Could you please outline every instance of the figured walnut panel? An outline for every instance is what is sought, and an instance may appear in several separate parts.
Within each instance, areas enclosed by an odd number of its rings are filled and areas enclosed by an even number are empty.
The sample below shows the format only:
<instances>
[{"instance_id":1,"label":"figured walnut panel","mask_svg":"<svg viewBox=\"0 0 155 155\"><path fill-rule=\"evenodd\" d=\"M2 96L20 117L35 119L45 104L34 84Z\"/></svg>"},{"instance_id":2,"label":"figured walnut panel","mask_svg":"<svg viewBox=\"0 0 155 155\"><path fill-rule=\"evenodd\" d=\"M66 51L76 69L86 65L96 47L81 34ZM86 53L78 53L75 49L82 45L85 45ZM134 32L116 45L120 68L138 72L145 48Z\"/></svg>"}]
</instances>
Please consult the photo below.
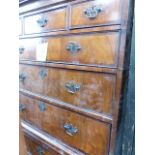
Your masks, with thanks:
<instances>
[{"instance_id":1,"label":"figured walnut panel","mask_svg":"<svg viewBox=\"0 0 155 155\"><path fill-rule=\"evenodd\" d=\"M71 26L75 27L84 26L91 26L105 24L118 24L122 23L120 21L121 14L120 16L120 0L95 0L97 1L93 1L87 2L87 1L84 3L80 3L76 5L73 5L72 7L71 22ZM102 12L98 13L98 14L95 19L90 19L85 15L84 11L93 6L98 6L102 8L103 9Z\"/></svg>"},{"instance_id":2,"label":"figured walnut panel","mask_svg":"<svg viewBox=\"0 0 155 155\"><path fill-rule=\"evenodd\" d=\"M32 92L40 94L54 98L65 102L68 104L70 104L84 108L94 110L98 112L102 112L106 113L110 115L112 114L113 99L115 86L115 76L111 74L98 73L88 72L69 70L63 69L49 68L45 67L33 66L20 65L20 74L25 74L26 77L25 80L20 82L20 88L28 90ZM76 92L74 94L67 91L69 90L64 86L69 82L72 82L77 84L80 85L80 89ZM43 72L47 75L45 77L41 77L39 73Z\"/></svg>"},{"instance_id":3,"label":"figured walnut panel","mask_svg":"<svg viewBox=\"0 0 155 155\"><path fill-rule=\"evenodd\" d=\"M25 136L25 140L27 148L27 152L31 155L31 154L34 155L38 155L40 150L41 153L42 152L43 155L61 155L58 153L54 150L53 150L44 144L39 141L35 140L29 136L25 135L24 138Z\"/></svg>"},{"instance_id":4,"label":"figured walnut panel","mask_svg":"<svg viewBox=\"0 0 155 155\"><path fill-rule=\"evenodd\" d=\"M118 51L119 39L119 34L118 32L114 32L112 33L108 33L92 34L77 36L56 37L47 39L47 38L26 39L20 40L20 46L23 46L25 50L21 55L20 53L20 59L35 60L36 60L36 53L37 45L43 42L47 42L48 44L47 55L46 60L49 61L71 63L91 65L101 65L115 67L117 66ZM77 52L72 52L67 49L70 43L73 43L81 47L80 48Z\"/></svg>"},{"instance_id":5,"label":"figured walnut panel","mask_svg":"<svg viewBox=\"0 0 155 155\"><path fill-rule=\"evenodd\" d=\"M25 28L24 30L25 34L39 33L44 32L50 31L54 30L65 29L66 25L66 8L60 8L62 9L53 10L49 12L46 12L30 16L25 17L24 24L25 22ZM47 19L47 24L44 24L46 25L42 27L38 25L37 20L43 19L41 18L46 19Z\"/></svg>"},{"instance_id":6,"label":"figured walnut panel","mask_svg":"<svg viewBox=\"0 0 155 155\"><path fill-rule=\"evenodd\" d=\"M98 155L108 155L109 142L110 138L110 125L106 123L100 122L96 120L89 118L83 116L54 106L44 103L45 105L45 111L40 111L39 107L40 101L35 100L22 95L20 95L20 102L26 105L24 106L26 107L24 111L19 114L22 119L31 123L37 127L43 130L54 137L79 150L86 153L86 154L93 155L97 154ZM79 130L72 136L68 134L64 128L65 123L66 124L72 124L73 126Z\"/></svg>"}]
</instances>

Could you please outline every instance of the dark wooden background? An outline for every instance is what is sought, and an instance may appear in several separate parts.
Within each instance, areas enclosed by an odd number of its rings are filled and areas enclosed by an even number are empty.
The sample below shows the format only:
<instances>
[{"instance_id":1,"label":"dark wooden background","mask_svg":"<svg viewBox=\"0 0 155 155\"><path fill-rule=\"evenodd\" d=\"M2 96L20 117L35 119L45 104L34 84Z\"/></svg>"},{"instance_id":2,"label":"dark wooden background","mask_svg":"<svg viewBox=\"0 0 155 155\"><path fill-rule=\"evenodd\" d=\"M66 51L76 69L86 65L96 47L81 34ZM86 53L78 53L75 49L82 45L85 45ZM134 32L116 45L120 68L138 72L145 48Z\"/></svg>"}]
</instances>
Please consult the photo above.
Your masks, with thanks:
<instances>
[{"instance_id":1,"label":"dark wooden background","mask_svg":"<svg viewBox=\"0 0 155 155\"><path fill-rule=\"evenodd\" d=\"M126 69L125 67L124 76L124 80L123 87L122 96L124 96L121 101L120 113L119 120L118 131L116 142L116 146L115 155L135 155L135 23L133 18L134 10L133 12L134 8L133 2L132 6L133 5L131 9L130 23L129 30L128 29L129 36L127 40L127 49L126 54L127 52L125 63Z\"/></svg>"}]
</instances>

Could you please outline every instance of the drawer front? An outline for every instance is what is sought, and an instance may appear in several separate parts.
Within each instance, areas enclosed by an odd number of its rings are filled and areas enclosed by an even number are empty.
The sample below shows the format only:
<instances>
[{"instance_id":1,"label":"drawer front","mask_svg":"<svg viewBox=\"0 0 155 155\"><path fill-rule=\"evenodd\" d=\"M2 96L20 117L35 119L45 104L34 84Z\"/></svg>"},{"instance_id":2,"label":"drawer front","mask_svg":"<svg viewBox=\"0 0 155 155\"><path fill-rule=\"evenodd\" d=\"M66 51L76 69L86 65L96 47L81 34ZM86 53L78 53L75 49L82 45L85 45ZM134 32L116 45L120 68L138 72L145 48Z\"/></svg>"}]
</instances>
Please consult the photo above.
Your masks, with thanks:
<instances>
[{"instance_id":1,"label":"drawer front","mask_svg":"<svg viewBox=\"0 0 155 155\"><path fill-rule=\"evenodd\" d=\"M37 127L43 130L54 137L71 146L87 154L94 155L108 155L109 142L110 138L110 126L109 124L100 122L90 118L85 117L81 115L50 105L27 97L22 95L20 95L20 103L22 103L25 107L25 108L20 114L22 119L31 123Z\"/></svg>"},{"instance_id":2,"label":"drawer front","mask_svg":"<svg viewBox=\"0 0 155 155\"><path fill-rule=\"evenodd\" d=\"M66 8L60 8L62 9L55 10L49 11L51 12L46 12L35 15L25 17L25 34L29 34L36 33L46 32L56 30L62 30L60 29L64 30L66 26Z\"/></svg>"},{"instance_id":3,"label":"drawer front","mask_svg":"<svg viewBox=\"0 0 155 155\"><path fill-rule=\"evenodd\" d=\"M119 38L119 34L118 32L114 32L112 33L107 33L83 35L63 37L57 37L48 39L44 38L40 39L24 39L20 41L20 46L24 46L25 50L21 55L20 53L20 59L27 59L36 60L37 50L38 44L40 45L45 42L48 43L46 50L47 50L47 55L46 60L49 61L63 62L80 64L89 65L93 65L116 66L117 64L118 51L118 47L119 43L118 42Z\"/></svg>"},{"instance_id":4,"label":"drawer front","mask_svg":"<svg viewBox=\"0 0 155 155\"><path fill-rule=\"evenodd\" d=\"M71 26L73 27L86 26L91 26L105 24L105 25L110 24L120 24L120 0L96 0L94 1L86 2L75 5L72 6L71 22Z\"/></svg>"},{"instance_id":5,"label":"drawer front","mask_svg":"<svg viewBox=\"0 0 155 155\"><path fill-rule=\"evenodd\" d=\"M21 88L37 93L57 99L66 102L66 103L85 108L94 110L98 112L103 112L109 114L113 113L112 112L112 108L113 98L115 83L115 76L110 74L97 73L80 71L61 69L34 66L20 65L20 88Z\"/></svg>"},{"instance_id":6,"label":"drawer front","mask_svg":"<svg viewBox=\"0 0 155 155\"><path fill-rule=\"evenodd\" d=\"M30 136L25 134L24 136L26 144L27 150L27 155L61 155L59 154L54 150L53 150L41 142L35 139Z\"/></svg>"}]
</instances>

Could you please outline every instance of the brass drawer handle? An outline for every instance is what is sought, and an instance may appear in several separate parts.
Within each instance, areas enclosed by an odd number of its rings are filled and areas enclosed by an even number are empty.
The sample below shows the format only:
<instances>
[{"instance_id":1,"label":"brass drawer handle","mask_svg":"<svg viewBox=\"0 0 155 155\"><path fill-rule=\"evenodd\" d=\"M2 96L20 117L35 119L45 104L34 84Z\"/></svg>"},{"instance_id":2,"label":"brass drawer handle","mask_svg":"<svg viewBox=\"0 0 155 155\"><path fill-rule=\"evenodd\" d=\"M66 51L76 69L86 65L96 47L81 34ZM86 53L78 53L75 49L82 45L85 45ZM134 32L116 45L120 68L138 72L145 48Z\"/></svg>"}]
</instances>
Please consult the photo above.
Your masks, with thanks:
<instances>
[{"instance_id":1,"label":"brass drawer handle","mask_svg":"<svg viewBox=\"0 0 155 155\"><path fill-rule=\"evenodd\" d=\"M48 74L47 70L43 68L41 68L39 72L39 76L42 78L40 79L44 79Z\"/></svg>"},{"instance_id":2,"label":"brass drawer handle","mask_svg":"<svg viewBox=\"0 0 155 155\"><path fill-rule=\"evenodd\" d=\"M78 129L71 124L66 124L65 123L64 128L67 134L71 136L75 135L78 131Z\"/></svg>"},{"instance_id":3,"label":"brass drawer handle","mask_svg":"<svg viewBox=\"0 0 155 155\"><path fill-rule=\"evenodd\" d=\"M101 6L92 6L90 7L85 10L84 9L84 14L85 14L87 18L91 19L95 19L98 15L100 13L104 10L103 9Z\"/></svg>"},{"instance_id":4,"label":"brass drawer handle","mask_svg":"<svg viewBox=\"0 0 155 155\"><path fill-rule=\"evenodd\" d=\"M32 153L28 152L27 155L32 155Z\"/></svg>"},{"instance_id":5,"label":"brass drawer handle","mask_svg":"<svg viewBox=\"0 0 155 155\"><path fill-rule=\"evenodd\" d=\"M66 49L72 53L70 54L74 54L81 50L81 46L74 42L70 42L67 47Z\"/></svg>"},{"instance_id":6,"label":"brass drawer handle","mask_svg":"<svg viewBox=\"0 0 155 155\"><path fill-rule=\"evenodd\" d=\"M23 54L24 50L25 50L24 47L20 46L22 47L19 47L19 53L22 54Z\"/></svg>"},{"instance_id":7,"label":"brass drawer handle","mask_svg":"<svg viewBox=\"0 0 155 155\"><path fill-rule=\"evenodd\" d=\"M38 104L38 107L42 113L43 112L46 110L46 107L45 103L41 102Z\"/></svg>"},{"instance_id":8,"label":"brass drawer handle","mask_svg":"<svg viewBox=\"0 0 155 155\"><path fill-rule=\"evenodd\" d=\"M37 24L41 27L45 27L46 26L48 21L46 17L44 16L41 17L41 18L37 20Z\"/></svg>"},{"instance_id":9,"label":"brass drawer handle","mask_svg":"<svg viewBox=\"0 0 155 155\"><path fill-rule=\"evenodd\" d=\"M27 77L25 73L21 73L20 72L19 77L20 82L24 83L24 81L25 81Z\"/></svg>"},{"instance_id":10,"label":"brass drawer handle","mask_svg":"<svg viewBox=\"0 0 155 155\"><path fill-rule=\"evenodd\" d=\"M74 82L67 82L65 85L65 87L69 93L75 94L76 92L80 91L80 85Z\"/></svg>"},{"instance_id":11,"label":"brass drawer handle","mask_svg":"<svg viewBox=\"0 0 155 155\"><path fill-rule=\"evenodd\" d=\"M19 105L19 111L22 112L25 110L25 105L21 103Z\"/></svg>"},{"instance_id":12,"label":"brass drawer handle","mask_svg":"<svg viewBox=\"0 0 155 155\"><path fill-rule=\"evenodd\" d=\"M44 155L45 151L44 150L40 145L39 147L38 145L37 150L38 155Z\"/></svg>"}]
</instances>

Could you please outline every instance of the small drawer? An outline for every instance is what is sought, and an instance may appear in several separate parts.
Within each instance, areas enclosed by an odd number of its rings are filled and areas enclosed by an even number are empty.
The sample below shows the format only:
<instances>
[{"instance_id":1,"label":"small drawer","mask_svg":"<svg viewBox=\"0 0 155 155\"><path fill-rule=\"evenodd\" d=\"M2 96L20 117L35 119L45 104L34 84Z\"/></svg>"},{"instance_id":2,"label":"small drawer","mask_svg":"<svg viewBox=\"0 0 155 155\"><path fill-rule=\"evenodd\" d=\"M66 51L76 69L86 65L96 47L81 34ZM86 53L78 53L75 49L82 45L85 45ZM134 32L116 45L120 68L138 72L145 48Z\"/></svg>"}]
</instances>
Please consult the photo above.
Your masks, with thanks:
<instances>
[{"instance_id":1,"label":"small drawer","mask_svg":"<svg viewBox=\"0 0 155 155\"><path fill-rule=\"evenodd\" d=\"M50 148L45 144L37 139L34 139L36 138L29 136L31 135L25 134L24 133L24 138L26 143L27 151L27 155L61 155L54 150Z\"/></svg>"},{"instance_id":2,"label":"small drawer","mask_svg":"<svg viewBox=\"0 0 155 155\"><path fill-rule=\"evenodd\" d=\"M75 106L81 107L86 109L90 109L100 113L105 113L109 115L113 114L112 113L113 102L115 86L115 75L111 74L102 73L88 72L72 70L53 68L34 66L24 65L20 65L20 76L19 74L20 82L20 88L25 89L29 91L56 99L60 101L66 102L67 104L71 104Z\"/></svg>"},{"instance_id":3,"label":"small drawer","mask_svg":"<svg viewBox=\"0 0 155 155\"><path fill-rule=\"evenodd\" d=\"M25 50L21 53L20 54L20 59L37 60L36 55L38 46L45 42L47 43L47 48L44 50L47 50L47 55L45 60L49 61L62 62L74 64L93 65L98 65L112 67L116 67L117 65L118 52L119 44L119 32L111 32L107 33L102 33L98 34L98 33L94 34L78 35L68 36L62 37L46 38L24 39L20 40L20 46L24 48Z\"/></svg>"},{"instance_id":4,"label":"small drawer","mask_svg":"<svg viewBox=\"0 0 155 155\"><path fill-rule=\"evenodd\" d=\"M111 125L107 123L101 122L78 114L64 109L59 108L37 100L21 95L20 96L20 103L24 104L26 109L20 112L20 116L23 120L28 122L33 125L61 141L78 150L86 154L93 155L108 155L109 146L111 129Z\"/></svg>"},{"instance_id":5,"label":"small drawer","mask_svg":"<svg viewBox=\"0 0 155 155\"><path fill-rule=\"evenodd\" d=\"M26 16L24 22L25 20L25 34L31 34L36 33L47 32L57 30L64 30L66 27L66 8L59 8L61 9L54 10L48 11L50 12L45 12L38 14L30 16Z\"/></svg>"},{"instance_id":6,"label":"small drawer","mask_svg":"<svg viewBox=\"0 0 155 155\"><path fill-rule=\"evenodd\" d=\"M102 25L116 24L120 24L120 0L95 0L91 1L85 1L87 2L77 4L72 6L71 17L71 27L91 26Z\"/></svg>"}]
</instances>

